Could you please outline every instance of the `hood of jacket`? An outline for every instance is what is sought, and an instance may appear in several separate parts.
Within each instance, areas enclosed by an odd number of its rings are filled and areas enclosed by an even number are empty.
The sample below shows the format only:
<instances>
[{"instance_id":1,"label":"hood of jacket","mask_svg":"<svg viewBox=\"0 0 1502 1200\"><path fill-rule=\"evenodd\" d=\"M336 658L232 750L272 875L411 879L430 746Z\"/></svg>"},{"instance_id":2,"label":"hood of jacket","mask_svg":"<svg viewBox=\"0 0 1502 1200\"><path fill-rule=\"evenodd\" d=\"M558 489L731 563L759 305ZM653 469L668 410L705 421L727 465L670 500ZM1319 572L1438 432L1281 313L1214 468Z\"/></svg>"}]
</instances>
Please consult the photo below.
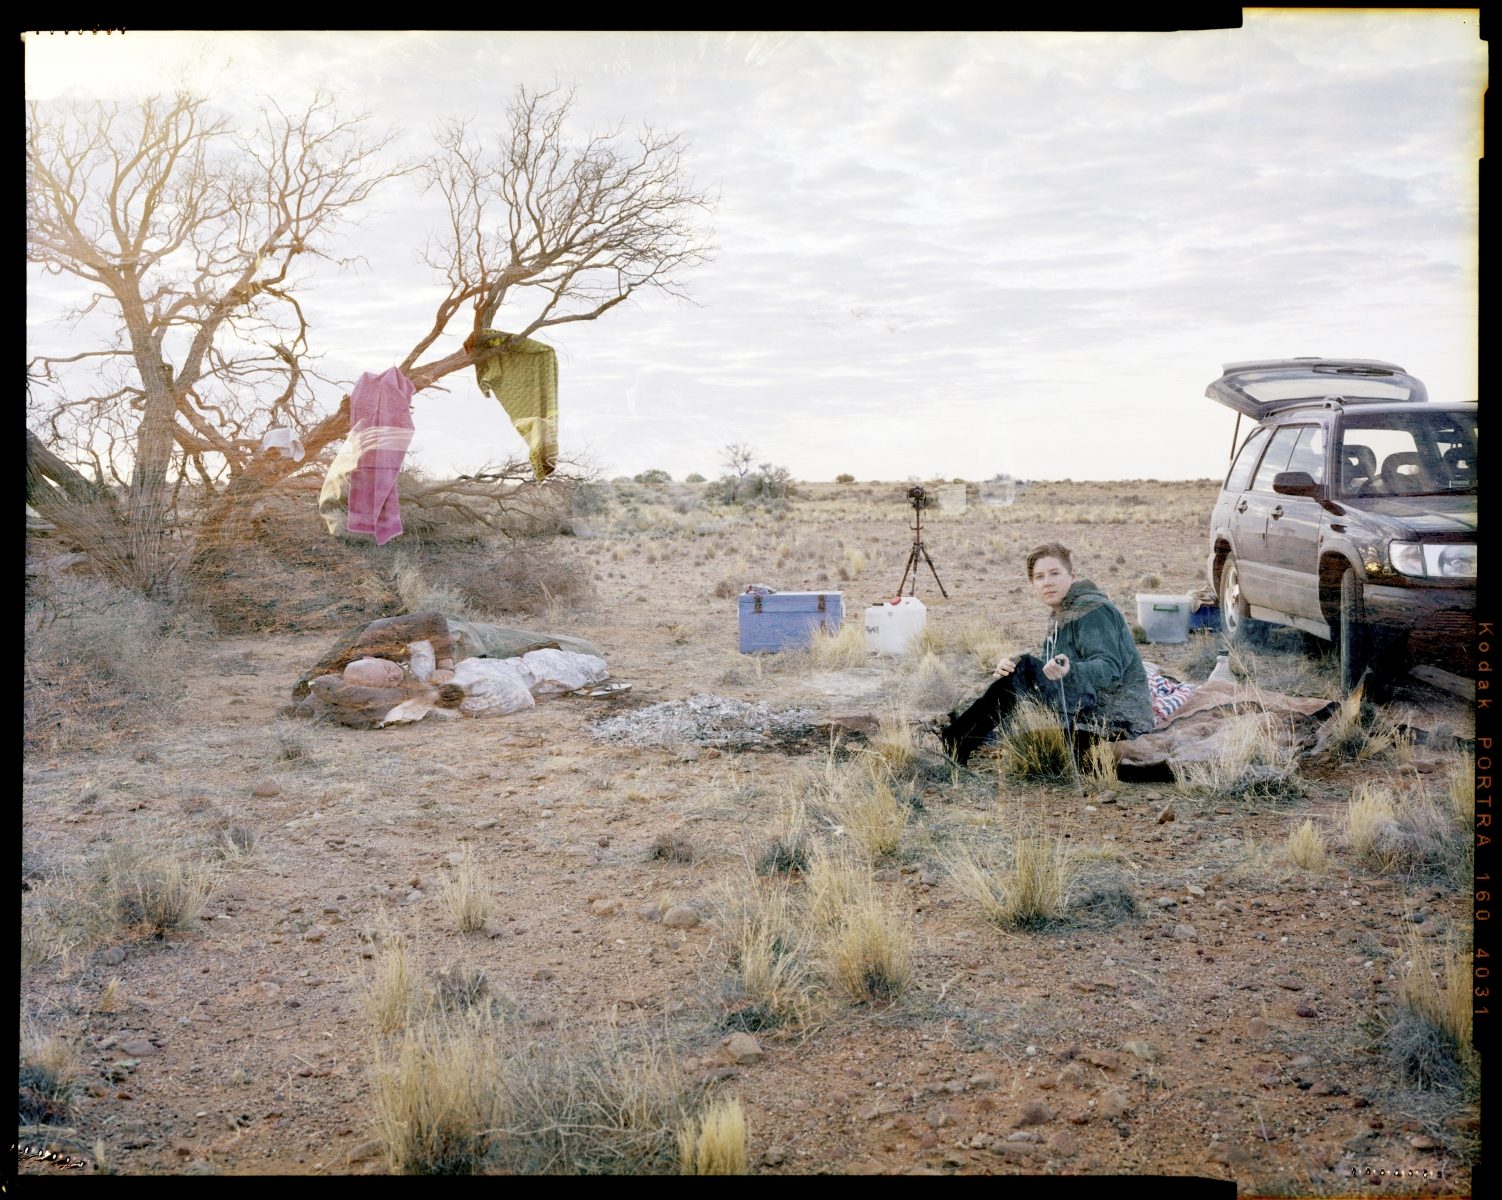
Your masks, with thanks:
<instances>
[{"instance_id":1,"label":"hood of jacket","mask_svg":"<svg viewBox=\"0 0 1502 1200\"><path fill-rule=\"evenodd\" d=\"M1062 624L1085 615L1104 604L1110 604L1109 598L1093 581L1086 579L1078 579L1071 585L1065 596L1055 619Z\"/></svg>"}]
</instances>

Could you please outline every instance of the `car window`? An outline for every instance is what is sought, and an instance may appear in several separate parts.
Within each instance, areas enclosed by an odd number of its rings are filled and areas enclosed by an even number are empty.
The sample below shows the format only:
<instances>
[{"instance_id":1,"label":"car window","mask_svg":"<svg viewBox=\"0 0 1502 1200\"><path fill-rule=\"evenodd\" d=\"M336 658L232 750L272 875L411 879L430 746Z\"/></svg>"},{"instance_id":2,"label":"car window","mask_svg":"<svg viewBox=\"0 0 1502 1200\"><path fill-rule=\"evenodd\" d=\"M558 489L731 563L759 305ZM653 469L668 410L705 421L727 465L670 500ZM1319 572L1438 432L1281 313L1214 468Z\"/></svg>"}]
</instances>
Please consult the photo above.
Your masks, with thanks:
<instances>
[{"instance_id":1,"label":"car window","mask_svg":"<svg viewBox=\"0 0 1502 1200\"><path fill-rule=\"evenodd\" d=\"M1351 413L1344 418L1338 459L1342 470L1341 491L1345 496L1426 495L1476 491L1478 476L1476 455L1477 425L1472 414L1427 409L1417 412Z\"/></svg>"},{"instance_id":2,"label":"car window","mask_svg":"<svg viewBox=\"0 0 1502 1200\"><path fill-rule=\"evenodd\" d=\"M1323 426L1311 425L1303 428L1286 467L1286 471L1303 471L1308 473L1317 484L1323 484L1325 480L1325 435Z\"/></svg>"},{"instance_id":3,"label":"car window","mask_svg":"<svg viewBox=\"0 0 1502 1200\"><path fill-rule=\"evenodd\" d=\"M1266 443L1267 427L1258 427L1248 436L1226 479L1223 490L1231 492L1240 492L1246 489L1261 452Z\"/></svg>"},{"instance_id":4,"label":"car window","mask_svg":"<svg viewBox=\"0 0 1502 1200\"><path fill-rule=\"evenodd\" d=\"M1277 429L1259 466L1251 490L1255 492L1272 493L1272 481L1275 475L1285 470L1295 445L1306 426L1285 426Z\"/></svg>"}]
</instances>

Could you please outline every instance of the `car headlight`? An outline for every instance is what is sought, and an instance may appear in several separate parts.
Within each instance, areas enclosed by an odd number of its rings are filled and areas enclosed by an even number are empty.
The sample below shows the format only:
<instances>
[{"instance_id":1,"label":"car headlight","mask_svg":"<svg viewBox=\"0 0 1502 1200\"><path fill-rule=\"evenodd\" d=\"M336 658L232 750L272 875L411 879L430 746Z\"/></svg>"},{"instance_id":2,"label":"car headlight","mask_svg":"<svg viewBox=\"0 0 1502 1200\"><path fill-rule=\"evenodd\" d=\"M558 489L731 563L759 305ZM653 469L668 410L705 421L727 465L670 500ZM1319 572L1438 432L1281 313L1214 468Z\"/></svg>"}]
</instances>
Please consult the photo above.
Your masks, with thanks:
<instances>
[{"instance_id":1,"label":"car headlight","mask_svg":"<svg viewBox=\"0 0 1502 1200\"><path fill-rule=\"evenodd\" d=\"M1389 558L1395 570L1407 576L1437 578L1476 578L1477 553L1475 544L1431 544L1416 542L1393 541L1388 546Z\"/></svg>"}]
</instances>

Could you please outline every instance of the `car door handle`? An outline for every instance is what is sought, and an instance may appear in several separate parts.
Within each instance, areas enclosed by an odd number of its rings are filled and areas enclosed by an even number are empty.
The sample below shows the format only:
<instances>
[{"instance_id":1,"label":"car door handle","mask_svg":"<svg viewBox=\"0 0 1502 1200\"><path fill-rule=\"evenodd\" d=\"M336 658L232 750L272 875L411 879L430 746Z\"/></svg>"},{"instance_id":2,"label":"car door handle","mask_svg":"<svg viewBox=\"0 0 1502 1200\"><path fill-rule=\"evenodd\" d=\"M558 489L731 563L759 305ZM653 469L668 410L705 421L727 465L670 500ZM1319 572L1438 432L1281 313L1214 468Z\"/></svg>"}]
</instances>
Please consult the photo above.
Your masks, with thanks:
<instances>
[{"instance_id":1,"label":"car door handle","mask_svg":"<svg viewBox=\"0 0 1502 1200\"><path fill-rule=\"evenodd\" d=\"M1243 513L1248 509L1247 501L1243 499L1236 506L1236 511L1239 513Z\"/></svg>"},{"instance_id":2,"label":"car door handle","mask_svg":"<svg viewBox=\"0 0 1502 1200\"><path fill-rule=\"evenodd\" d=\"M1283 514L1283 510L1281 506L1277 506L1269 514L1272 520L1279 520Z\"/></svg>"}]
</instances>

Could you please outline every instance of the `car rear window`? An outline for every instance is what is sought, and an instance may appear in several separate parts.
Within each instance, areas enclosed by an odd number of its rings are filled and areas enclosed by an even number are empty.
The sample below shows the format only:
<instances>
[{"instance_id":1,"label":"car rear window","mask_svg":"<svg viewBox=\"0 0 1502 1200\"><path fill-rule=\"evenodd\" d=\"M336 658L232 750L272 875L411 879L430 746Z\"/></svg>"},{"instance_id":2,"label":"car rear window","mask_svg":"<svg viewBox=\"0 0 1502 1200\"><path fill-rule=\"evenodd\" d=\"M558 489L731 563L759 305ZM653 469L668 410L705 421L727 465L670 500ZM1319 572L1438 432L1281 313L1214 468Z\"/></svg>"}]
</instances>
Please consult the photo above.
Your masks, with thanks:
<instances>
[{"instance_id":1,"label":"car rear window","mask_svg":"<svg viewBox=\"0 0 1502 1200\"><path fill-rule=\"evenodd\" d=\"M1228 475L1223 489L1232 492L1240 492L1246 490L1261 451L1266 443L1267 427L1258 427L1248 436Z\"/></svg>"},{"instance_id":2,"label":"car rear window","mask_svg":"<svg viewBox=\"0 0 1502 1200\"><path fill-rule=\"evenodd\" d=\"M1272 482L1275 475L1286 470L1296 442L1307 426L1284 426L1277 429L1258 469L1252 488L1256 492L1272 492Z\"/></svg>"}]
</instances>

